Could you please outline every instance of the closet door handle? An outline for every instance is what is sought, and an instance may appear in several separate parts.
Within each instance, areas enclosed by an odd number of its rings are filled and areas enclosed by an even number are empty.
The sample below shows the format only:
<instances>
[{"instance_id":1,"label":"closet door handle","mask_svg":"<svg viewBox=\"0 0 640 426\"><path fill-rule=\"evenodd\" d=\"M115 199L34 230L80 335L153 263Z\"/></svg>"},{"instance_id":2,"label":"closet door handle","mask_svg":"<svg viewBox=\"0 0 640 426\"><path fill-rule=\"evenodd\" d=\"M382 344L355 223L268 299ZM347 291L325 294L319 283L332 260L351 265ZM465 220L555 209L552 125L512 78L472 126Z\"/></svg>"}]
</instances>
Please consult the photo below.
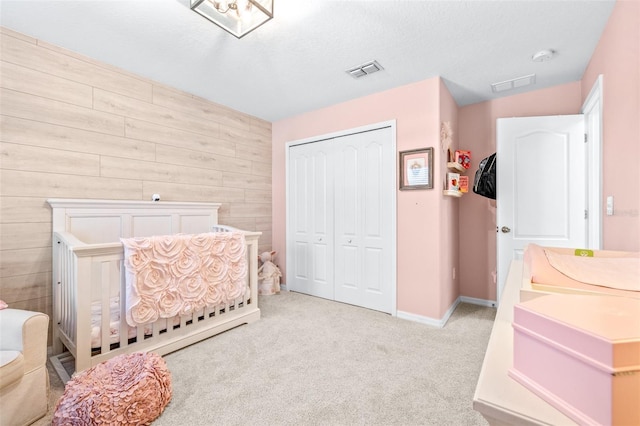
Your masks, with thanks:
<instances>
[{"instance_id":1,"label":"closet door handle","mask_svg":"<svg viewBox=\"0 0 640 426\"><path fill-rule=\"evenodd\" d=\"M352 241L350 238L348 241L349 245Z\"/></svg>"}]
</instances>

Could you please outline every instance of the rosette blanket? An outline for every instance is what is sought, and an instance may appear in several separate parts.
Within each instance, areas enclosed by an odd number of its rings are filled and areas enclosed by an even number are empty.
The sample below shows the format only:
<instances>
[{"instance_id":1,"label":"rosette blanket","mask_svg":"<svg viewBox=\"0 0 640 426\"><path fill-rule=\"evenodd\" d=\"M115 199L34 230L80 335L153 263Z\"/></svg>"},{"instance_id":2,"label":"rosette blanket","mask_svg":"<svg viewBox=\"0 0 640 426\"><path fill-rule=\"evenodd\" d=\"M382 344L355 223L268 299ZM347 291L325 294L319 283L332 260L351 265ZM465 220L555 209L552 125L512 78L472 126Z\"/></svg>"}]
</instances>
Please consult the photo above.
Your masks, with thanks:
<instances>
[{"instance_id":1,"label":"rosette blanket","mask_svg":"<svg viewBox=\"0 0 640 426\"><path fill-rule=\"evenodd\" d=\"M125 273L127 291L126 298L127 323L132 326L150 323L162 318L169 318L179 315L186 315L206 307L214 307L228 303L244 295L247 289L246 280L248 268L245 237L242 232L220 232L216 233L167 235L142 238L123 238Z\"/></svg>"}]
</instances>

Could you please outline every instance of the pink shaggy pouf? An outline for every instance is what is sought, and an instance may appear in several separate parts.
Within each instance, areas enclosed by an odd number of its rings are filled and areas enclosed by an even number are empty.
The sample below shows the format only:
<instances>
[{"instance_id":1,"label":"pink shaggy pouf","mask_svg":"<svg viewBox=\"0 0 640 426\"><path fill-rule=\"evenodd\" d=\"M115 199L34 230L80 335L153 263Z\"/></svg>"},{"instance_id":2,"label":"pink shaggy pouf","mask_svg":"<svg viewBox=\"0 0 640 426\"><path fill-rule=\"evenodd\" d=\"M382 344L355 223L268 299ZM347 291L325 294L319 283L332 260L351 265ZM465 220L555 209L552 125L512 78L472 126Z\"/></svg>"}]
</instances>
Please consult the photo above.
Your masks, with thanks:
<instances>
[{"instance_id":1,"label":"pink shaggy pouf","mask_svg":"<svg viewBox=\"0 0 640 426\"><path fill-rule=\"evenodd\" d=\"M160 415L172 397L171 376L162 357L153 353L135 353L120 355L74 375L66 385L64 393L58 402L51 425L94 425L117 424L148 425Z\"/></svg>"}]
</instances>

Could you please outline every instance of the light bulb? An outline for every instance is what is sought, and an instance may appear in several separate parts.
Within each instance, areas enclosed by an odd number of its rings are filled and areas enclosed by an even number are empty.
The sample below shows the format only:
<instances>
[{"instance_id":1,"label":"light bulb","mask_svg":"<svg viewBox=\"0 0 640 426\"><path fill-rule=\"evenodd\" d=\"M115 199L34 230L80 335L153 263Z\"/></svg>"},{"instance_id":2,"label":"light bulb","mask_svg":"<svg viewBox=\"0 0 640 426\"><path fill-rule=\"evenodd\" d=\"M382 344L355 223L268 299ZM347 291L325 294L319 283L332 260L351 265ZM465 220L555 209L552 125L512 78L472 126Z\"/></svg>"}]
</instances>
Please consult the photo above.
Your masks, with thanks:
<instances>
[{"instance_id":1,"label":"light bulb","mask_svg":"<svg viewBox=\"0 0 640 426\"><path fill-rule=\"evenodd\" d=\"M237 11L236 11L238 18L245 20L249 16L250 16L251 7L251 3L248 2L248 0L237 0L236 5L237 3Z\"/></svg>"},{"instance_id":2,"label":"light bulb","mask_svg":"<svg viewBox=\"0 0 640 426\"><path fill-rule=\"evenodd\" d=\"M216 10L216 11L221 12L221 2L217 1L215 1L209 0L210 4L211 2L213 6Z\"/></svg>"}]
</instances>

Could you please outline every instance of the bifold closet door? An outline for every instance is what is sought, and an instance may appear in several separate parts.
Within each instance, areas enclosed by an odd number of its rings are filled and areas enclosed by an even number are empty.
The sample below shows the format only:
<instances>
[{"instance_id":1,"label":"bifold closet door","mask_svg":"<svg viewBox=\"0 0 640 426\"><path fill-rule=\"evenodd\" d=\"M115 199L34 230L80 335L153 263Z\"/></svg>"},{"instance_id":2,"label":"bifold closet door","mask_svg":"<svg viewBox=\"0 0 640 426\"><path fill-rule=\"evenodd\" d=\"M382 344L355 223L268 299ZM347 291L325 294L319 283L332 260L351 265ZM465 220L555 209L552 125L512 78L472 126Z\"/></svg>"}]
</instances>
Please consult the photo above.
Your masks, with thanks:
<instances>
[{"instance_id":1,"label":"bifold closet door","mask_svg":"<svg viewBox=\"0 0 640 426\"><path fill-rule=\"evenodd\" d=\"M288 250L292 250L293 270L294 279L290 282L290 289L312 295L330 299L334 298L333 262L334 254L334 227L333 222L334 210L333 181L329 150L332 146L326 141L291 147L289 153L289 190L290 202L288 214L293 241L288 244Z\"/></svg>"},{"instance_id":2,"label":"bifold closet door","mask_svg":"<svg viewBox=\"0 0 640 426\"><path fill-rule=\"evenodd\" d=\"M392 314L394 304L395 244L394 237L395 179L395 148L392 142L392 128L379 129L332 138L327 140L289 147L288 202L288 259L287 284L291 290L381 311Z\"/></svg>"},{"instance_id":3,"label":"bifold closet door","mask_svg":"<svg viewBox=\"0 0 640 426\"><path fill-rule=\"evenodd\" d=\"M393 270L392 231L393 224L392 209L395 192L395 153L391 143L391 128L384 128L373 131L360 133L341 138L340 143L335 145L334 175L336 184L334 189L335 221L335 300L385 312L391 313L393 300L392 293Z\"/></svg>"}]
</instances>

